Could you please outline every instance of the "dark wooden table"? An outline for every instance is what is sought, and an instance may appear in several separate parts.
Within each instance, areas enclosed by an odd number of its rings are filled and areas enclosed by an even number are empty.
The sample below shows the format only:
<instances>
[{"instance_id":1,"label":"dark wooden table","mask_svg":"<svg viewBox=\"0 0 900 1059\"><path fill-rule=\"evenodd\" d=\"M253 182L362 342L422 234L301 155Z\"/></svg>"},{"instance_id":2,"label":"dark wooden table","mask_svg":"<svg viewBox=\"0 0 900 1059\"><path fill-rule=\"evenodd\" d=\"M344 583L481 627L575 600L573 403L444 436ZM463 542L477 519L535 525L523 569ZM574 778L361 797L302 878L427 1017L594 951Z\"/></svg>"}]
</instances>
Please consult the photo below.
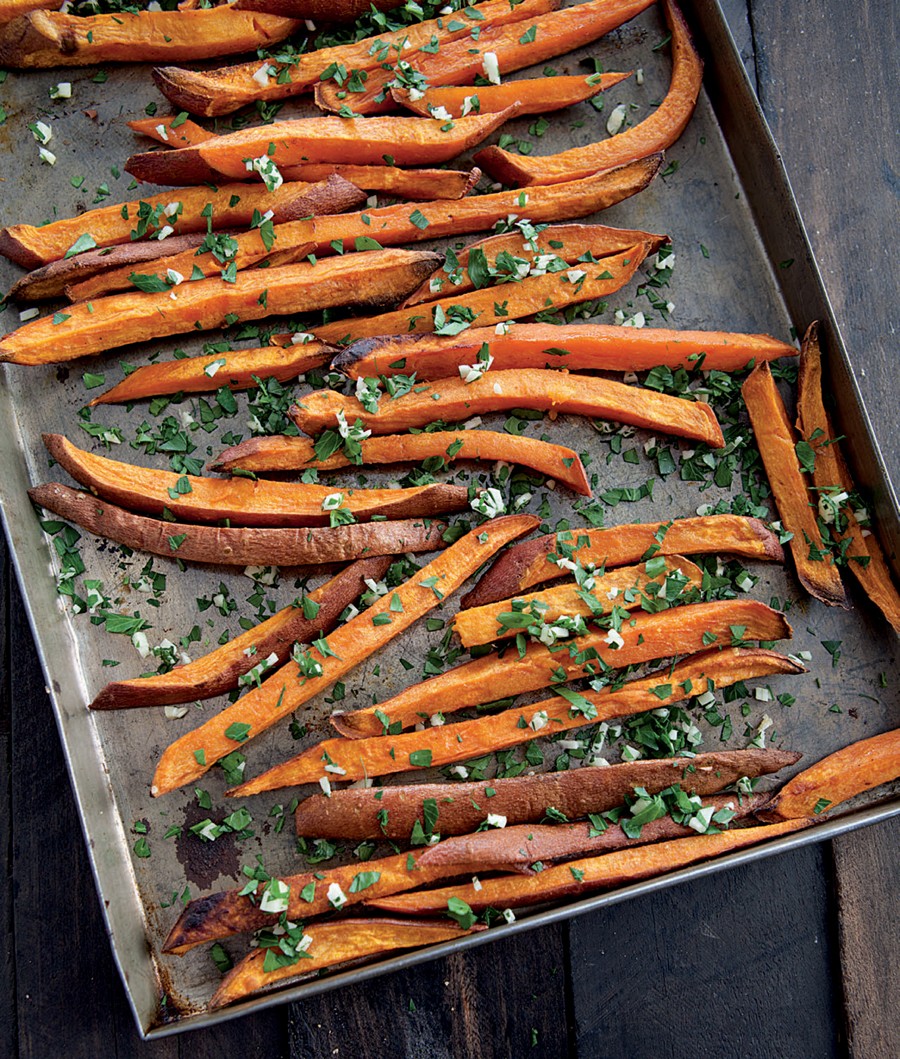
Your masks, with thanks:
<instances>
[{"instance_id":1,"label":"dark wooden table","mask_svg":"<svg viewBox=\"0 0 900 1059\"><path fill-rule=\"evenodd\" d=\"M0 566L4 635L0 640L0 673L4 702L0 725L0 842L7 866L0 889L0 919L6 937L0 965L0 1055L54 1059L217 1057L316 1059L320 1057L574 1056L585 1057L852 1057L889 1059L900 1055L900 981L896 961L900 936L897 820L628 903L347 990L152 1045L139 1042L107 943L54 723L16 586L4 550ZM898 166L895 141L897 6L892 0L725 0L726 9L784 158L894 480L900 463L896 405L896 237Z\"/></svg>"}]
</instances>

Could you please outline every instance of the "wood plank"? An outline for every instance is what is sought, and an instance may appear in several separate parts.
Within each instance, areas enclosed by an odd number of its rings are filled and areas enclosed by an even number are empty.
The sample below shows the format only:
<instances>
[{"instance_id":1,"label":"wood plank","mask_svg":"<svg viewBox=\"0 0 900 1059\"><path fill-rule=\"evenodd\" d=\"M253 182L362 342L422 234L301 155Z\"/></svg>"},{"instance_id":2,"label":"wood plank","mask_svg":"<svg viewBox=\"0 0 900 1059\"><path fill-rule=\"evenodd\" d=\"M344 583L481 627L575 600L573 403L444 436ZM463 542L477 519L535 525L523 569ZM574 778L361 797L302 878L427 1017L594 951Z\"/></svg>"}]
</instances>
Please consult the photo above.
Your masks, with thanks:
<instances>
[{"instance_id":1,"label":"wood plank","mask_svg":"<svg viewBox=\"0 0 900 1059\"><path fill-rule=\"evenodd\" d=\"M477 1059L514 1055L543 1059L567 1054L566 955L563 946L564 927L550 926L406 971L292 1005L290 1038L292 1059L317 1059L334 1054L342 1059L413 1056L417 1059L449 1059L456 1056Z\"/></svg>"},{"instance_id":2,"label":"wood plank","mask_svg":"<svg viewBox=\"0 0 900 1059\"><path fill-rule=\"evenodd\" d=\"M896 972L896 960L900 947L900 886L900 817L886 823L843 836L832 844L836 871L840 950L846 1029L850 1055L855 1059L894 1059L900 1052L900 1029L896 1013L900 1008L900 976Z\"/></svg>"},{"instance_id":3,"label":"wood plank","mask_svg":"<svg viewBox=\"0 0 900 1059\"><path fill-rule=\"evenodd\" d=\"M0 1040L7 1040L12 1046L10 1059L17 1057L16 1034L16 982L13 927L12 820L12 793L11 770L12 747L11 714L12 691L9 674L10 639L9 634L9 584L12 574L4 535L0 530L0 629L4 630L0 636L0 697L2 704L0 711L0 853L3 869L0 879L0 928L3 934L2 950L0 950Z\"/></svg>"},{"instance_id":4,"label":"wood plank","mask_svg":"<svg viewBox=\"0 0 900 1059\"><path fill-rule=\"evenodd\" d=\"M826 879L826 846L819 844L689 883L571 921L570 934L577 1055L585 1057L642 1056L717 1059L724 1054L747 1056L813 1056L823 1059L837 1055L835 944L829 936L829 897Z\"/></svg>"}]
</instances>

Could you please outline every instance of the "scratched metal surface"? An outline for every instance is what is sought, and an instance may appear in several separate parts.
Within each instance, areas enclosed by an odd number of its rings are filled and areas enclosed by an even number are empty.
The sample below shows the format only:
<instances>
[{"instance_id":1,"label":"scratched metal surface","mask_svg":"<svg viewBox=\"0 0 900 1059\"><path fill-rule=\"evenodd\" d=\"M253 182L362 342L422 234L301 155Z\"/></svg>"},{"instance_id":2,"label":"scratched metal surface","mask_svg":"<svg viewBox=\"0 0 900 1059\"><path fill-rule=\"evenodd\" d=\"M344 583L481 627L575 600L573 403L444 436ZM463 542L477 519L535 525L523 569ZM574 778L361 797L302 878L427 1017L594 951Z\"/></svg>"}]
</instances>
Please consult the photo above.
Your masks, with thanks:
<instances>
[{"instance_id":1,"label":"scratched metal surface","mask_svg":"<svg viewBox=\"0 0 900 1059\"><path fill-rule=\"evenodd\" d=\"M67 477L50 469L39 435L59 431L86 448L95 444L78 426L80 410L90 398L82 373L103 373L109 386L124 376L120 361L141 365L156 353L199 352L206 336L176 339L47 368L3 367L0 406L3 513L60 725L116 954L142 1031L165 1032L210 1021L200 1013L220 977L205 950L178 959L159 955L187 880L191 895L233 886L242 866L262 856L268 871L281 875L303 870L290 823L278 832L271 808L311 789L274 793L246 800L256 834L238 845L227 836L207 845L187 833L176 841L162 839L167 827L231 812L221 771L213 769L199 784L211 797L212 809L200 809L193 788L151 800L148 780L165 745L216 711L225 698L192 707L184 720L165 720L162 708L91 714L84 707L109 678L133 677L147 669L127 637L108 634L62 607L53 581L51 553L24 492L28 484ZM785 339L816 316L824 318L832 383L860 479L873 490L887 540L897 538L896 507L800 227L793 224L792 203L736 55L731 55L718 12L699 3L694 14L714 55L695 117L668 159L678 166L642 193L596 218L607 224L670 232L678 262L665 295L675 304L672 326L768 332ZM9 118L1 128L2 224L62 218L92 207L102 184L110 190L98 205L137 198L120 166L139 143L124 123L152 101L167 112L144 67L109 68L107 82L95 82L96 69L10 75L0 90ZM734 719L730 748L747 745L745 730L770 712L777 745L803 751L805 765L851 742L897 725L898 692L879 687L878 674L896 669L897 641L847 578L854 609L844 614L805 598L791 573L769 566L750 564L759 579L753 598L791 600L792 651L811 651L810 675L771 680L772 691L797 696L793 708L751 700L746 719L736 703L719 706ZM253 582L238 570L206 566L179 571L173 561L154 558L152 570L167 576L167 590L156 608L140 579L147 556L123 557L120 550L85 534L81 544L88 578L100 580L120 611L150 617L149 642L177 641L199 624L203 639L189 648L193 657L214 646L224 627L236 635L239 616L257 617ZM541 139L529 134L535 118L522 119L503 130L533 142L536 155L602 137L611 107L623 102L636 123L666 91L670 70L667 50L652 50L665 34L657 13L651 10L593 47L549 63L562 74L584 71L578 60L595 56L606 70L643 70L643 85L632 78L608 93L601 114L586 103L555 116ZM581 419L530 422L527 434L544 435L590 455L596 494L613 487L639 485L654 474L642 431L624 441L638 462L610 459L609 440ZM345 709L370 704L418 680L419 665L408 671L400 660L420 660L442 637L419 624L347 677ZM729 493L672 478L657 483L653 498L606 509L607 524L683 516ZM323 695L302 711L311 734L295 741L285 721L247 745L247 776L254 775L319 739L333 707ZM126 442L149 415L146 401L128 409L102 407L92 420L122 429L127 440L109 453L115 459L168 468L168 460L132 449ZM191 398L166 409L188 427L200 458L218 451L220 430L197 428L198 402ZM853 802L832 826L841 829L900 809L883 791ZM633 285L610 299L599 321L612 322L616 308L645 311L652 326L663 322ZM550 526L563 516L580 525L569 493L536 489L527 511L550 499ZM56 167L41 165L27 123L39 118L52 124ZM283 606L297 595L296 578L284 570L276 585L264 589L265 607ZM227 619L195 602L218 592L223 583L238 607ZM239 413L220 428L248 436L247 395L238 395ZM145 821L152 857L133 857L134 822ZM373 972L368 968L281 992L283 998ZM470 465L448 475L451 481L488 483L489 470ZM50 102L48 88L63 78L74 82L71 100ZM564 910L523 916L513 929L526 928ZM283 117L311 114L308 104L291 102L280 112ZM709 750L721 746L718 732L699 720ZM842 641L840 663L834 668L825 640ZM7 288L20 271L3 261L0 282ZM577 903L579 910L622 897L614 893ZM370 473L373 483L394 481L399 470ZM17 325L15 308L1 317L4 331ZM225 943L234 956L244 953L245 938ZM457 606L451 599L435 615L448 620ZM485 417L485 426L501 429L505 417ZM625 891L630 895L659 885L653 882ZM805 836L776 843L773 848L811 839ZM245 1011L271 1000L256 1000L240 1006ZM734 859L765 855L761 848ZM714 868L677 873L681 878ZM382 963L396 966L416 956ZM673 452L691 445L673 441Z\"/></svg>"}]
</instances>

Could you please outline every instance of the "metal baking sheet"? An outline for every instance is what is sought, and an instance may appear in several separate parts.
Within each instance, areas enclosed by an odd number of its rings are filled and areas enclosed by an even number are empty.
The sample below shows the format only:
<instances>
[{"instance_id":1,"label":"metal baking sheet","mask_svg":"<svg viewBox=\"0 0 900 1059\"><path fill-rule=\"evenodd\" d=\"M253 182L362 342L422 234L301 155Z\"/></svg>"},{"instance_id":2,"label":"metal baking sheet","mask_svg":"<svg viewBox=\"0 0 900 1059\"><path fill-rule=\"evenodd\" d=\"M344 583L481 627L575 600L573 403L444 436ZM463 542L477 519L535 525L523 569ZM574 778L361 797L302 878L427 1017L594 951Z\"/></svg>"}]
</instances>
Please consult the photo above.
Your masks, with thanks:
<instances>
[{"instance_id":1,"label":"metal baking sheet","mask_svg":"<svg viewBox=\"0 0 900 1059\"><path fill-rule=\"evenodd\" d=\"M521 913L515 925L302 983L213 1015L202 1013L219 977L203 949L179 959L159 954L187 881L191 896L234 885L240 869L260 855L276 875L303 871L290 822L278 832L269 811L296 792L275 792L246 801L257 834L237 847L225 837L208 847L191 837L164 841L167 827L226 815L225 782L214 770L201 782L212 798L212 810L200 810L193 789L151 800L148 781L161 749L222 704L215 699L178 720L165 720L162 709L93 714L84 708L109 677L132 677L146 668L127 637L110 635L65 608L56 590L54 559L26 496L29 484L54 479L39 437L42 431L60 431L87 448L93 442L79 426L79 412L93 394L84 385L83 372L105 373L107 386L123 377L120 362L143 363L156 353L198 352L203 339L189 337L38 370L4 366L0 375L0 459L4 521L63 741L113 947L141 1033L150 1038L202 1025L365 978L836 834L900 812L896 786L856 800L814 829L691 869L547 910ZM672 326L769 332L783 338L817 318L823 323L830 387L858 480L872 496L884 542L893 556L900 536L900 512L779 158L718 6L696 0L684 5L706 60L705 87L691 125L668 155L669 169L648 190L600 215L603 223L672 233L677 262L666 296L674 303ZM109 68L105 84L94 69L11 74L0 89L9 120L1 127L2 223L39 222L138 196L120 166L138 144L123 122L153 103L169 112L143 67ZM851 742L896 726L898 691L879 687L878 674L897 668L897 641L848 578L853 611L832 611L804 597L792 575L756 564L754 598L795 601L788 615L796 633L789 650L812 652L810 676L772 680L773 691L796 695L793 708L752 701L746 719L730 704L735 733L727 746L746 746L745 727L772 713L777 745L804 751L803 766ZM143 556L122 557L119 550L86 535L80 544L89 577L100 580L118 609L150 617L149 642L177 641L197 624L203 637L190 648L194 657L213 645L224 627L237 634L240 615L256 618L258 607L246 601L257 589L241 571L210 567L179 571L174 562L156 558L151 570L167 575L167 590L155 608ZM611 107L624 102L637 122L666 92L670 68L667 50L653 51L666 32L653 9L594 46L550 63L560 73L579 72L581 58L597 58L607 70L643 69L643 84L632 78L608 94L601 114L586 103L553 118L543 138L528 134L534 119L523 119L504 131L532 141L537 155L602 136ZM641 431L625 440L639 462L607 461L609 441L583 421L563 416L552 427L553 439L591 453L599 489L638 485L653 474ZM347 680L348 706L386 696L411 682L399 659L420 657L441 636L416 627ZM653 498L606 510L607 525L687 514L724 494L672 479L657 483ZM94 413L92 421L123 428L126 440L109 454L130 462L167 467L164 457L146 455L127 444L143 421L157 424L143 402L128 410L109 406ZM305 746L282 724L248 745L248 775L255 774ZM661 319L632 286L611 299L598 320L611 323L616 309L644 311L658 327ZM39 118L52 124L56 167L41 166L27 123ZM196 604L219 593L221 583L239 606L227 619ZM263 596L281 606L296 596L295 578L286 572ZM333 707L319 699L303 715L316 739ZM142 860L132 855L135 822L144 821L153 856ZM200 458L221 448L219 433L191 432ZM165 409L189 429L198 414L195 399ZM63 78L74 83L71 100L50 102L48 88ZM247 436L247 396L238 396L240 414L223 427ZM551 522L571 512L571 497L551 492ZM835 669L822 641L840 640L842 656ZM719 733L700 722L709 749L720 748ZM306 103L290 102L281 116L306 115ZM3 262L0 281L9 286L19 271ZM225 947L240 956L247 941L234 938ZM15 308L3 316L4 331L17 324ZM527 429L535 437L551 426L536 422ZM545 492L537 489L529 509L536 509ZM456 607L451 600L439 616L448 618ZM371 475L388 482L396 471Z\"/></svg>"}]
</instances>

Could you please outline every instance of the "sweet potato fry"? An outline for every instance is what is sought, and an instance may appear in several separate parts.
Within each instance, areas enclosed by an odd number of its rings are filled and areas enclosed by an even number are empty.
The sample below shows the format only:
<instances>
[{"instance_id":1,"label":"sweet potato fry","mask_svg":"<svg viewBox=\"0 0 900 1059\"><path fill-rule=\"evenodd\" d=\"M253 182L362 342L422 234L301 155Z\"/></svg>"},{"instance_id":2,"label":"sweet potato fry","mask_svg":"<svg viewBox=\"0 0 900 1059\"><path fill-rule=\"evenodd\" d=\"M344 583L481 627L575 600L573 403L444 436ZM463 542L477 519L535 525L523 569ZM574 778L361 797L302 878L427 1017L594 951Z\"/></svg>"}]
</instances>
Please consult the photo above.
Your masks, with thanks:
<instances>
[{"instance_id":1,"label":"sweet potato fry","mask_svg":"<svg viewBox=\"0 0 900 1059\"><path fill-rule=\"evenodd\" d=\"M338 509L354 516L346 522L369 521L374 514L399 519L420 516L431 516L465 508L469 499L466 487L437 484L402 489L350 489L337 494L325 486L235 478L228 480L184 475L122 463L79 449L61 435L42 436L50 456L74 478L103 499L149 515L160 516L165 512L192 522L216 522L225 518L236 526L308 527L335 524L328 514Z\"/></svg>"},{"instance_id":2,"label":"sweet potato fry","mask_svg":"<svg viewBox=\"0 0 900 1059\"><path fill-rule=\"evenodd\" d=\"M296 679L300 672L299 664L290 663L270 676L261 685L193 731L178 739L165 750L154 775L150 793L156 797L201 777L220 758L234 750L233 723L249 739L268 729L379 649L448 597L485 561L501 547L535 527L538 519L523 515L494 519L476 532L470 532L431 561L409 581L382 598L326 638L327 651L305 656L307 675L305 680Z\"/></svg>"},{"instance_id":3,"label":"sweet potato fry","mask_svg":"<svg viewBox=\"0 0 900 1059\"><path fill-rule=\"evenodd\" d=\"M584 691L578 700L579 710L562 695L530 705L444 726L433 726L422 731L360 739L330 738L248 782L248 792L320 781L324 774L334 781L346 781L410 771L422 766L411 763L429 757L432 768L471 759L555 733L658 708L705 691L772 674L804 672L802 666L783 655L760 649L729 648L719 651L701 653L642 679L630 681L618 690ZM325 773L326 761L344 770L340 773ZM233 793L244 793L243 787Z\"/></svg>"},{"instance_id":4,"label":"sweet potato fry","mask_svg":"<svg viewBox=\"0 0 900 1059\"><path fill-rule=\"evenodd\" d=\"M811 504L809 491L795 449L795 437L782 399L775 384L768 363L762 363L754 369L742 386L742 393L778 513L785 529L793 534L790 547L799 580L810 594L830 606L849 607L837 566L824 545Z\"/></svg>"},{"instance_id":5,"label":"sweet potato fry","mask_svg":"<svg viewBox=\"0 0 900 1059\"><path fill-rule=\"evenodd\" d=\"M775 824L735 829L717 834L681 838L564 863L537 873L509 875L483 880L477 891L472 883L372 900L370 907L398 914L435 915L446 912L448 898L455 897L465 900L474 912L480 912L489 907L506 908L589 894L596 890L622 886L733 852L810 826L810 820L793 820Z\"/></svg>"},{"instance_id":6,"label":"sweet potato fry","mask_svg":"<svg viewBox=\"0 0 900 1059\"><path fill-rule=\"evenodd\" d=\"M489 781L395 785L375 789L355 788L314 795L300 802L296 811L297 835L327 837L408 839L416 823L443 836L472 833L491 814L505 816L509 824L539 822L550 806L572 819L615 808L639 785L654 794L679 781L687 792L705 795L719 792L742 777L764 775L796 763L799 754L770 749L726 751L665 759L650 759L604 767L590 766L558 773L543 773ZM425 821L425 808L430 808L431 821ZM485 787L496 792L487 797Z\"/></svg>"},{"instance_id":7,"label":"sweet potato fry","mask_svg":"<svg viewBox=\"0 0 900 1059\"><path fill-rule=\"evenodd\" d=\"M430 871L422 871L418 865L422 850L367 860L363 866L357 863L289 876L280 879L290 888L287 912L288 920L303 921L333 911L334 907L327 897L331 884L338 884L345 899L342 909L376 896L384 896L418 887L458 873L457 869L439 865ZM183 955L198 945L277 924L280 915L261 911L258 904L265 886L261 884L252 898L238 890L223 891L192 900L183 910L166 939L163 952L174 955ZM376 877L365 889L352 888L353 879L362 871Z\"/></svg>"},{"instance_id":8,"label":"sweet potato fry","mask_svg":"<svg viewBox=\"0 0 900 1059\"><path fill-rule=\"evenodd\" d=\"M724 646L791 637L791 630L782 614L753 599L683 605L657 613L640 613L621 624L617 639L595 626L568 644L565 650L551 649L536 641L529 642L523 653L489 654L459 665L418 685L414 685L375 706L348 713L335 713L331 721L341 734L354 738L379 735L388 724L408 728L428 717L487 703L499 697L509 697L572 680L657 659L698 652L715 643Z\"/></svg>"},{"instance_id":9,"label":"sweet potato fry","mask_svg":"<svg viewBox=\"0 0 900 1059\"><path fill-rule=\"evenodd\" d=\"M10 290L9 296L18 301L36 301L59 297L102 274L113 275L118 269L125 277L141 271L147 262L154 263L163 258L187 251L194 252L207 236L198 232L179 236L171 236L164 240L140 241L87 251L69 258L61 258L35 269L19 279ZM122 289L130 289L133 283L125 279ZM106 291L102 281L96 285Z\"/></svg>"},{"instance_id":10,"label":"sweet potato fry","mask_svg":"<svg viewBox=\"0 0 900 1059\"><path fill-rule=\"evenodd\" d=\"M168 11L119 12L82 17L55 11L35 11L15 18L0 30L0 65L16 68L44 68L91 65L106 62L175 62L219 57L248 51L273 44L286 38L300 25L297 21L273 15L239 11L226 5L207 9Z\"/></svg>"},{"instance_id":11,"label":"sweet potato fry","mask_svg":"<svg viewBox=\"0 0 900 1059\"><path fill-rule=\"evenodd\" d=\"M430 87L413 99L409 89L391 87L390 94L394 101L407 109L426 117L432 116L433 110L444 110L453 118L462 117L464 110L481 113L498 112L515 102L520 102L519 116L544 113L570 106L598 95L631 76L629 73L605 73L588 76L561 76L519 80L502 84L473 87Z\"/></svg>"},{"instance_id":12,"label":"sweet potato fry","mask_svg":"<svg viewBox=\"0 0 900 1059\"><path fill-rule=\"evenodd\" d=\"M648 251L647 244L638 244L617 255L603 258L595 264L580 264L569 271L530 276L516 283L487 287L461 295L449 294L443 305L436 303L434 307L401 309L367 318L347 318L313 329L323 341L344 344L351 340L382 335L437 330L445 314L464 313L484 324L511 321L543 311L558 311L570 305L610 295L625 286L633 277Z\"/></svg>"},{"instance_id":13,"label":"sweet potato fry","mask_svg":"<svg viewBox=\"0 0 900 1059\"><path fill-rule=\"evenodd\" d=\"M137 133L148 137L168 147L177 148L193 146L215 137L215 133L208 130L180 114L127 121L128 126Z\"/></svg>"},{"instance_id":14,"label":"sweet potato fry","mask_svg":"<svg viewBox=\"0 0 900 1059\"><path fill-rule=\"evenodd\" d=\"M657 235L637 230L616 229L600 225L564 224L549 226L538 234L533 241L523 241L523 235L518 229L479 240L469 245L445 264L444 275L438 275L425 282L399 305L400 309L464 294L477 289L470 273L470 259L474 253L480 254L490 268L499 268L498 257L504 254L528 263L530 270L546 271L548 264L557 265L560 260L574 266L581 261L603 258L629 249L638 244L646 244L648 254L670 240L667 236ZM488 283L488 276L480 277L479 288ZM457 374L455 368L446 375Z\"/></svg>"},{"instance_id":15,"label":"sweet potato fry","mask_svg":"<svg viewBox=\"0 0 900 1059\"><path fill-rule=\"evenodd\" d=\"M280 382L288 381L326 363L332 348L317 342L303 344L243 349L150 364L139 367L118 384L92 400L89 404L125 403L158 395L215 391L224 386L237 390L256 387L258 378L275 378Z\"/></svg>"},{"instance_id":16,"label":"sweet potato fry","mask_svg":"<svg viewBox=\"0 0 900 1059\"><path fill-rule=\"evenodd\" d=\"M395 166L379 165L339 165L324 163L316 165L289 165L282 174L285 180L321 180L330 173L335 173L364 191L378 191L404 199L427 202L431 199L460 199L471 191L481 178L481 170L474 166L470 169L399 169Z\"/></svg>"},{"instance_id":17,"label":"sweet potato fry","mask_svg":"<svg viewBox=\"0 0 900 1059\"><path fill-rule=\"evenodd\" d=\"M104 710L177 704L207 699L224 693L239 685L241 677L275 654L280 665L287 660L295 643L308 643L333 629L345 607L354 602L364 590L366 579L381 579L392 560L388 557L368 557L355 562L306 596L306 607L289 606L204 656L168 672L141 679L119 680L107 684L90 704L91 709Z\"/></svg>"},{"instance_id":18,"label":"sweet potato fry","mask_svg":"<svg viewBox=\"0 0 900 1059\"><path fill-rule=\"evenodd\" d=\"M723 445L721 430L710 406L601 378L534 369L518 371L490 371L472 383L465 383L459 376L417 386L407 394L382 402L377 413L369 413L355 397L344 396L334 391L315 391L289 410L298 428L310 435L336 425L338 412L345 413L348 423L358 419L377 435L425 426L438 418L448 421L458 421L474 415L516 408L527 408L601 418L707 442L716 448Z\"/></svg>"},{"instance_id":19,"label":"sweet potato fry","mask_svg":"<svg viewBox=\"0 0 900 1059\"><path fill-rule=\"evenodd\" d=\"M260 125L213 138L195 146L131 156L125 164L126 171L138 179L158 183L172 183L173 165L181 173L196 160L233 180L246 179L249 171L246 159L268 159L280 174L282 166L299 165L309 162L352 163L356 165L387 165L386 158L393 158L391 165L436 165L454 158L483 140L519 111L515 104L498 114L478 114L449 123L450 129L431 118L300 118L271 125Z\"/></svg>"},{"instance_id":20,"label":"sweet potato fry","mask_svg":"<svg viewBox=\"0 0 900 1059\"><path fill-rule=\"evenodd\" d=\"M502 191L496 193L467 197L454 202L440 201L425 204L412 211L406 203L363 211L369 219L368 225L362 218L362 213L316 219L316 229L320 250L330 247L333 241L340 240L347 249L359 238L374 238L383 245L396 245L416 241L458 236L488 229L498 221L521 211L521 192ZM659 170L662 156L580 181L540 188L528 192L528 217L534 224L565 221L595 213L638 193L648 185Z\"/></svg>"},{"instance_id":21,"label":"sweet potato fry","mask_svg":"<svg viewBox=\"0 0 900 1059\"><path fill-rule=\"evenodd\" d=\"M37 10L53 10L57 6L54 0L0 0L0 24L6 23L19 16Z\"/></svg>"},{"instance_id":22,"label":"sweet potato fry","mask_svg":"<svg viewBox=\"0 0 900 1059\"><path fill-rule=\"evenodd\" d=\"M643 121L607 139L547 156L525 157L514 155L496 146L490 146L479 152L475 159L494 179L516 186L552 183L572 179L615 166L667 149L681 136L691 117L702 85L703 63L693 44L689 28L674 0L660 0L671 34L673 64L670 88L663 102Z\"/></svg>"},{"instance_id":23,"label":"sweet potato fry","mask_svg":"<svg viewBox=\"0 0 900 1059\"><path fill-rule=\"evenodd\" d=\"M813 482L820 493L820 505L834 518L833 533L840 542L849 541L845 555L848 566L872 601L877 605L896 632L900 633L900 598L882 550L874 533L865 535L851 507L845 503L836 514L828 510L828 495L853 492L852 481L823 401L821 353L818 340L818 327L814 322L807 331L801 347L797 405L797 427L802 437L814 450Z\"/></svg>"},{"instance_id":24,"label":"sweet potato fry","mask_svg":"<svg viewBox=\"0 0 900 1059\"><path fill-rule=\"evenodd\" d=\"M851 797L889 782L900 777L900 728L851 744L824 758L791 779L757 815L763 820L774 821L805 818L829 811Z\"/></svg>"},{"instance_id":25,"label":"sweet potato fry","mask_svg":"<svg viewBox=\"0 0 900 1059\"><path fill-rule=\"evenodd\" d=\"M494 328L471 328L457 336L405 335L366 339L345 348L336 356L332 366L354 378L415 371L419 379L433 380L454 375L460 364L472 364L483 343L487 343L496 369L560 367L575 370L643 371L661 365L677 368L734 371L744 369L751 360L760 361L795 355L794 347L765 335L746 335L733 333L624 328L618 326L590 324L578 325L517 324L504 335L496 335ZM532 198L553 186L530 191Z\"/></svg>"},{"instance_id":26,"label":"sweet potato fry","mask_svg":"<svg viewBox=\"0 0 900 1059\"><path fill-rule=\"evenodd\" d=\"M512 870L527 871L530 865L540 861L542 865L588 853L604 853L676 838L694 836L698 832L685 824L678 824L670 815L645 823L638 838L630 838L619 824L610 824L601 832L589 823L546 825L525 824L450 838L426 849L420 858L419 865L451 867L458 864L463 871L467 865L479 865L481 870ZM703 798L703 807L711 807L716 811L727 808L735 812L737 820L744 819L763 803L765 797L757 794L749 797L732 794Z\"/></svg>"},{"instance_id":27,"label":"sweet potato fry","mask_svg":"<svg viewBox=\"0 0 900 1059\"><path fill-rule=\"evenodd\" d=\"M784 556L776 535L757 519L731 515L714 515L643 524L630 524L602 529L580 530L542 536L511 548L496 561L476 585L461 601L461 608L477 607L519 594L531 586L566 576L566 570L557 563L557 558L566 557L578 562L609 568L639 561L644 555L687 555L717 553L736 555L759 561L783 562Z\"/></svg>"},{"instance_id":28,"label":"sweet potato fry","mask_svg":"<svg viewBox=\"0 0 900 1059\"><path fill-rule=\"evenodd\" d=\"M171 67L158 68L152 73L158 88L176 107L198 115L215 116L229 113L251 102L279 100L303 93L319 82L322 73L332 63L341 65L348 70L373 70L403 49L408 52L429 44L436 35L440 47L459 37L468 37L472 29L508 22L515 22L556 8L559 0L528 0L511 7L507 0L487 0L472 8L473 14L466 9L455 12L449 21L443 16L348 44L319 49L283 62L272 60L262 63L258 60L205 71L195 71Z\"/></svg>"},{"instance_id":29,"label":"sweet potato fry","mask_svg":"<svg viewBox=\"0 0 900 1059\"><path fill-rule=\"evenodd\" d=\"M500 74L505 74L538 64L590 43L633 18L649 6L652 0L589 0L583 3L534 18L523 33L522 17L512 25L493 24L482 28L477 41L463 39L441 44L439 50L433 53L420 51L410 57L408 50L403 57L431 86L472 84L478 76L485 73L484 56L488 53L495 55ZM358 114L379 113L394 106L389 94L390 83L397 77L394 68L371 68L362 91L340 98L337 87L326 83L316 86L316 101L319 106L337 111L343 102Z\"/></svg>"},{"instance_id":30,"label":"sweet potato fry","mask_svg":"<svg viewBox=\"0 0 900 1059\"><path fill-rule=\"evenodd\" d=\"M411 919L393 920L382 918L342 919L314 924L304 935L313 939L295 964L280 964L270 971L265 970L266 950L259 948L251 951L227 974L209 1003L209 1010L216 1010L268 987L313 974L323 969L400 949L417 948L455 939L485 928L479 924L465 931L453 923Z\"/></svg>"},{"instance_id":31,"label":"sweet potato fry","mask_svg":"<svg viewBox=\"0 0 900 1059\"><path fill-rule=\"evenodd\" d=\"M382 11L390 10L402 5L402 0L325 0L236 0L233 6L238 10L263 12L293 18L320 21L328 23L340 23L353 22L361 16L369 13L373 8Z\"/></svg>"},{"instance_id":32,"label":"sweet potato fry","mask_svg":"<svg viewBox=\"0 0 900 1059\"><path fill-rule=\"evenodd\" d=\"M457 460L503 461L527 467L567 485L579 494L589 496L591 492L583 465L574 450L535 439L489 431L463 431L458 433L443 432L395 435L368 438L361 442L363 465L415 462L440 457L448 465ZM321 472L353 466L352 462L340 449L322 461L316 458L313 442L308 439L288 436L251 438L223 452L210 466L211 470L225 471L237 468L257 472L315 469Z\"/></svg>"},{"instance_id":33,"label":"sweet potato fry","mask_svg":"<svg viewBox=\"0 0 900 1059\"><path fill-rule=\"evenodd\" d=\"M134 343L182 333L222 328L231 319L246 322L272 315L309 311L355 302L374 304L396 301L416 286L439 264L439 255L423 251L403 251L394 249L237 273L233 283L214 277L183 284L162 293L133 292L111 295L91 303L81 302L70 306L68 313L60 313L27 323L0 339L0 361L29 365L56 363Z\"/></svg>"},{"instance_id":34,"label":"sweet potato fry","mask_svg":"<svg viewBox=\"0 0 900 1059\"><path fill-rule=\"evenodd\" d=\"M273 211L273 220L277 223L308 217L312 211L306 198L311 186L307 182L284 183L273 193L263 187L243 184L221 184L215 189L190 187L151 195L136 201L101 208L39 226L23 224L13 225L0 230L0 253L25 268L35 268L64 257L84 235L90 236L94 246L102 248L120 244L129 244L137 239L157 237L169 226L177 234L207 231L210 221L214 230L250 227L255 212Z\"/></svg>"},{"instance_id":35,"label":"sweet potato fry","mask_svg":"<svg viewBox=\"0 0 900 1059\"><path fill-rule=\"evenodd\" d=\"M374 556L395 555L437 550L443 547L442 534L447 525L433 520L376 521L372 523L313 528L307 527L292 528L216 527L164 521L137 514L54 482L29 489L30 498L37 504L97 535L136 550L184 561L244 567L249 565L313 566Z\"/></svg>"},{"instance_id":36,"label":"sweet potato fry","mask_svg":"<svg viewBox=\"0 0 900 1059\"><path fill-rule=\"evenodd\" d=\"M530 625L544 623L549 625L562 616L580 615L588 619L593 615L610 613L614 607L630 610L640 607L645 599L668 598L664 586L669 574L680 573L686 580L683 588L701 588L704 571L682 556L674 555L657 559L660 569L649 573L646 565L618 567L595 577L593 587L588 590L573 583L484 606L459 611L453 620L453 627L464 647L468 648L514 636Z\"/></svg>"}]
</instances>

